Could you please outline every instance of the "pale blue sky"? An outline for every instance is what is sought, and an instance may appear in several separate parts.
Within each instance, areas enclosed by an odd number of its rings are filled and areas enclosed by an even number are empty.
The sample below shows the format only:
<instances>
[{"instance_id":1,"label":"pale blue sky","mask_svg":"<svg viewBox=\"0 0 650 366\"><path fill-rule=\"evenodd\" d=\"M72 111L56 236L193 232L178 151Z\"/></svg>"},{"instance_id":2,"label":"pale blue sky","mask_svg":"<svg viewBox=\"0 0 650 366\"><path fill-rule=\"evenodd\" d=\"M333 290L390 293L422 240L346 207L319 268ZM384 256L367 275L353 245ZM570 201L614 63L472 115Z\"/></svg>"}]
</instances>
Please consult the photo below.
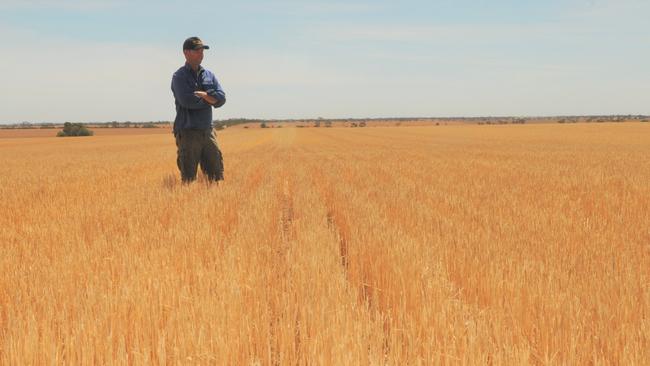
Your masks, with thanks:
<instances>
[{"instance_id":1,"label":"pale blue sky","mask_svg":"<svg viewBox=\"0 0 650 366\"><path fill-rule=\"evenodd\" d=\"M453 116L501 116L591 114L650 114L650 37L648 0L553 0L533 2L506 0L417 1L195 1L187 3L177 1L31 0L0 0L0 41L5 46L0 59L0 123L82 121L173 120L174 106L169 86L172 73L184 62L180 46L186 37L197 35L210 47L202 64L216 74L227 94L227 104L215 112L215 118L307 118Z\"/></svg>"}]
</instances>

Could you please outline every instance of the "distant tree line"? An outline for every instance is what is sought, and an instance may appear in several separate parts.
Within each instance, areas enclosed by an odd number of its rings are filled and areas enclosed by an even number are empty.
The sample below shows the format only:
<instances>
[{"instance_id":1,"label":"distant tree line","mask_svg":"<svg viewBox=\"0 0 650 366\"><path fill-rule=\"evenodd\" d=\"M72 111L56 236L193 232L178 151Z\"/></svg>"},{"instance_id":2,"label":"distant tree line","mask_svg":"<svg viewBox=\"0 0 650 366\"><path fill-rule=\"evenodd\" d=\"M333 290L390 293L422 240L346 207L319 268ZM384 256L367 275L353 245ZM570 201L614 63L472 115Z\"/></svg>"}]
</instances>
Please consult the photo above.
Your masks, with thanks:
<instances>
[{"instance_id":1,"label":"distant tree line","mask_svg":"<svg viewBox=\"0 0 650 366\"><path fill-rule=\"evenodd\" d=\"M155 122L135 122L127 121L123 122L113 121L111 122L107 122L97 126L103 128L157 128L168 123L163 121Z\"/></svg>"},{"instance_id":2,"label":"distant tree line","mask_svg":"<svg viewBox=\"0 0 650 366\"><path fill-rule=\"evenodd\" d=\"M445 124L449 122L455 122L486 125L515 124L524 124L528 122L564 123L591 122L601 123L606 122L622 122L627 121L650 122L650 116L646 115L591 115L577 116L555 116L503 117L490 116L478 117L396 117L376 118L351 118L327 119L320 117L313 119L257 119L235 118L213 121L214 129L221 129L242 124L263 124L267 127L280 127L279 123L286 124L294 124L298 127L332 127L333 123L346 126L359 127L370 125L376 121L383 122L394 122L395 127L405 122L411 122L430 123L436 125ZM86 122L82 124L91 128L154 128L167 127L173 123L168 121L150 121L146 122L118 121L109 121L107 122ZM33 128L48 129L61 128L61 123L24 121L19 123L9 124L0 124L0 129L26 129Z\"/></svg>"},{"instance_id":3,"label":"distant tree line","mask_svg":"<svg viewBox=\"0 0 650 366\"><path fill-rule=\"evenodd\" d=\"M256 123L267 122L257 119L232 118L234 119L218 120L213 121L213 127L218 130L221 130L225 128L237 125L244 124L254 124Z\"/></svg>"}]
</instances>

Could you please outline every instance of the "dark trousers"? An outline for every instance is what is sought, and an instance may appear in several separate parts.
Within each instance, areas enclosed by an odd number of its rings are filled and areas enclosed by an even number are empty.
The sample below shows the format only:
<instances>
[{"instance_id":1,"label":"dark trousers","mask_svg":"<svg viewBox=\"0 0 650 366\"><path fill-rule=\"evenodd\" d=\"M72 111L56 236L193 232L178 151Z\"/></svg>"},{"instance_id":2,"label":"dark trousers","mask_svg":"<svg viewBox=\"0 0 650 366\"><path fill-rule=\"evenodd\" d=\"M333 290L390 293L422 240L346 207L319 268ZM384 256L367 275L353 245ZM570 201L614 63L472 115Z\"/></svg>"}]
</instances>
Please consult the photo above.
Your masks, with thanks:
<instances>
[{"instance_id":1,"label":"dark trousers","mask_svg":"<svg viewBox=\"0 0 650 366\"><path fill-rule=\"evenodd\" d=\"M196 178L199 163L202 171L207 177L209 181L216 181L223 180L223 161L222 154L217 144L216 135L212 129L202 130L197 130L185 129L175 134L177 149L177 164L180 171L183 182L193 182Z\"/></svg>"}]
</instances>

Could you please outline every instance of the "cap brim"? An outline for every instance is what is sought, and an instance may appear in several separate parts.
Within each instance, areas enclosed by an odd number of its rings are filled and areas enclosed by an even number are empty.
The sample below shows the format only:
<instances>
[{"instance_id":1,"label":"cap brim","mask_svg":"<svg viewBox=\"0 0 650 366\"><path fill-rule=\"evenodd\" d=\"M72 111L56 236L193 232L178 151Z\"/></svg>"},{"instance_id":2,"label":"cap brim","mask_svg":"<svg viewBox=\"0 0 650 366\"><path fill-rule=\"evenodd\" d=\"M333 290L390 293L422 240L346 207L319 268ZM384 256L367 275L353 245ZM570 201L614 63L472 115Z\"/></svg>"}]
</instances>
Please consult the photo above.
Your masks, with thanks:
<instances>
[{"instance_id":1,"label":"cap brim","mask_svg":"<svg viewBox=\"0 0 650 366\"><path fill-rule=\"evenodd\" d=\"M209 49L209 46L205 45L201 46L196 46L192 48L182 48L185 50L196 50L205 49Z\"/></svg>"}]
</instances>

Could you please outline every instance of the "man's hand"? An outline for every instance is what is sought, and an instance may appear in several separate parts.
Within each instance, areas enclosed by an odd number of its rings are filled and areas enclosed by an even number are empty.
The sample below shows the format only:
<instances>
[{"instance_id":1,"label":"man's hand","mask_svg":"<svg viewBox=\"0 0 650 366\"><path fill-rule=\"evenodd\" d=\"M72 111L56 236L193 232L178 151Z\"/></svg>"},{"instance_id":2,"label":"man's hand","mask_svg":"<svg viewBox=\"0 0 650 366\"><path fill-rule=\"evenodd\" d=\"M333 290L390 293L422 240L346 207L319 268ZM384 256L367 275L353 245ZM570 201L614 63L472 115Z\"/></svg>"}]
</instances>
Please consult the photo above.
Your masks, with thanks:
<instances>
[{"instance_id":1,"label":"man's hand","mask_svg":"<svg viewBox=\"0 0 650 366\"><path fill-rule=\"evenodd\" d=\"M217 99L207 94L207 92L203 91L196 91L195 90L194 95L203 99L208 103L212 105L213 105L217 103Z\"/></svg>"}]
</instances>

